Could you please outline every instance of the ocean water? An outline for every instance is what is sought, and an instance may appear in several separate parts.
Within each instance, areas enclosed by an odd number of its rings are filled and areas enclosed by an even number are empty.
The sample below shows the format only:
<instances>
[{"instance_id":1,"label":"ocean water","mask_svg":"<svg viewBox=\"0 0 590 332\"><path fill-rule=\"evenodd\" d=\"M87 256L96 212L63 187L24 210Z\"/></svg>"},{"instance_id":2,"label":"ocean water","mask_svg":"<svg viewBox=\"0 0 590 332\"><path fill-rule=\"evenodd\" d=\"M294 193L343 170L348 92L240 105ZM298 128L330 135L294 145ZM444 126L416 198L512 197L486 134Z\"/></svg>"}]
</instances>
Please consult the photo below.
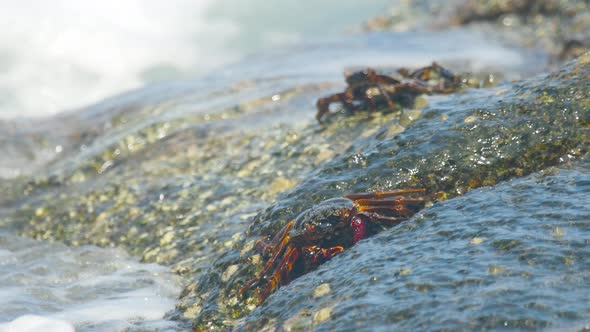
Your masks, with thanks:
<instances>
[{"instance_id":1,"label":"ocean water","mask_svg":"<svg viewBox=\"0 0 590 332\"><path fill-rule=\"evenodd\" d=\"M75 329L79 331L122 331L148 329L179 330L178 323L162 320L165 313L173 309L181 289L180 280L165 267L153 264L143 264L120 249L108 249L91 246L72 248L61 244L47 243L17 236L13 233L1 231L0 239L0 331L66 331Z\"/></svg>"},{"instance_id":2,"label":"ocean water","mask_svg":"<svg viewBox=\"0 0 590 332\"><path fill-rule=\"evenodd\" d=\"M391 2L387 0L329 0L320 2L288 0L271 4L262 0L241 1L237 0L173 0L168 2L131 0L123 2L109 0L100 2L59 0L49 3L38 0L26 0L19 3L3 0L0 18L4 26L0 33L0 118L42 116L82 107L110 96L155 82L191 77L210 72L258 51L342 34L358 26L362 21L383 11Z\"/></svg>"}]
</instances>

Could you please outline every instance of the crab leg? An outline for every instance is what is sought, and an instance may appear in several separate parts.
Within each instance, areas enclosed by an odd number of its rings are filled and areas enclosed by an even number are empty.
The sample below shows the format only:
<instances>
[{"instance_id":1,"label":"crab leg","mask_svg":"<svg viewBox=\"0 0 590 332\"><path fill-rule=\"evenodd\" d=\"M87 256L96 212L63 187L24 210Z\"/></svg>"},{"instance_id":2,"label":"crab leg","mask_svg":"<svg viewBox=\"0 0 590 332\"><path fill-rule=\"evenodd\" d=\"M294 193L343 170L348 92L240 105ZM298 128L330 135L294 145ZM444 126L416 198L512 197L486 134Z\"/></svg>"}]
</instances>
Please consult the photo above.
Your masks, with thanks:
<instances>
[{"instance_id":1,"label":"crab leg","mask_svg":"<svg viewBox=\"0 0 590 332\"><path fill-rule=\"evenodd\" d=\"M418 83L421 81L415 81L413 82L407 82L401 83L394 88L397 90L406 91L410 93L416 93L414 92L425 93L436 93L447 94L456 91L452 88L444 88L444 84L441 86L430 86L424 83Z\"/></svg>"},{"instance_id":2,"label":"crab leg","mask_svg":"<svg viewBox=\"0 0 590 332\"><path fill-rule=\"evenodd\" d=\"M393 77L385 75L381 75L375 74L376 78L375 81L381 83L379 84L394 85L398 84L401 82L399 80Z\"/></svg>"},{"instance_id":3,"label":"crab leg","mask_svg":"<svg viewBox=\"0 0 590 332\"><path fill-rule=\"evenodd\" d=\"M390 200L382 199L362 199L356 200L356 203L362 206L382 206L399 205L403 205L409 203L423 203L425 199L421 198L414 199L410 198L402 198L404 197Z\"/></svg>"},{"instance_id":4,"label":"crab leg","mask_svg":"<svg viewBox=\"0 0 590 332\"><path fill-rule=\"evenodd\" d=\"M354 109L354 103L353 105L354 97L354 93L352 89L348 88L345 92L336 94L323 98L319 98L316 104L318 111L316 115L316 119L320 122L324 115L328 114L330 105L335 102L340 102L344 108L348 111L352 112Z\"/></svg>"},{"instance_id":5,"label":"crab leg","mask_svg":"<svg viewBox=\"0 0 590 332\"><path fill-rule=\"evenodd\" d=\"M398 196L401 195L415 193L424 193L426 189L409 189L405 190L391 191L369 193L365 194L354 194L343 196L346 198L356 201L362 199L372 199L384 197Z\"/></svg>"},{"instance_id":6,"label":"crab leg","mask_svg":"<svg viewBox=\"0 0 590 332\"><path fill-rule=\"evenodd\" d=\"M241 288L238 294L241 295L255 284L259 282L270 270L273 266L278 258L282 253L285 249L290 241L290 238L287 233L292 227L295 221L291 221L284 229L289 229L285 232L280 232L284 234L281 242L278 249L274 252L273 256L269 259L265 267L261 273L256 277L249 281L245 286Z\"/></svg>"},{"instance_id":7,"label":"crab leg","mask_svg":"<svg viewBox=\"0 0 590 332\"><path fill-rule=\"evenodd\" d=\"M416 212L409 208L408 209L408 205L419 205L424 203L424 199L398 198L399 199L392 200L364 199L360 199L356 201L357 205L358 205L357 210L360 212L382 212L384 213L389 212L393 212L399 215L407 216L411 216Z\"/></svg>"},{"instance_id":8,"label":"crab leg","mask_svg":"<svg viewBox=\"0 0 590 332\"><path fill-rule=\"evenodd\" d=\"M281 243L285 236L290 231L293 226L293 221L283 227L280 232L275 235L270 243L266 243L264 240L260 240L256 243L256 247L258 251L265 255L272 253L277 246Z\"/></svg>"},{"instance_id":9,"label":"crab leg","mask_svg":"<svg viewBox=\"0 0 590 332\"><path fill-rule=\"evenodd\" d=\"M324 115L329 113L329 108L331 103L336 102L340 102L345 98L341 97L345 94L343 93L339 93L327 97L321 98L319 98L316 104L318 111L317 116L316 114L316 118L320 123Z\"/></svg>"},{"instance_id":10,"label":"crab leg","mask_svg":"<svg viewBox=\"0 0 590 332\"><path fill-rule=\"evenodd\" d=\"M355 92L353 88L347 88L344 93L340 94L338 94L340 101L347 110L351 112L354 107L353 102L355 98Z\"/></svg>"},{"instance_id":11,"label":"crab leg","mask_svg":"<svg viewBox=\"0 0 590 332\"><path fill-rule=\"evenodd\" d=\"M395 104L392 101L390 97L383 87L381 86L383 85L378 84L377 87L381 94L383 95L387 102L391 112L394 112L397 108ZM371 100L372 102L372 99Z\"/></svg>"},{"instance_id":12,"label":"crab leg","mask_svg":"<svg viewBox=\"0 0 590 332\"><path fill-rule=\"evenodd\" d=\"M322 248L318 246L308 246L302 248L304 255L309 261L311 263L315 266L317 266L329 260L344 251L344 249L342 246L338 246L327 248Z\"/></svg>"},{"instance_id":13,"label":"crab leg","mask_svg":"<svg viewBox=\"0 0 590 332\"><path fill-rule=\"evenodd\" d=\"M367 93L365 97L368 99L370 106L372 111L375 112L377 111L377 104L375 102L374 97Z\"/></svg>"},{"instance_id":14,"label":"crab leg","mask_svg":"<svg viewBox=\"0 0 590 332\"><path fill-rule=\"evenodd\" d=\"M405 216L410 216L416 213L404 206L394 206L392 207L359 207L358 210L360 212L375 212L375 213L388 211L392 211L400 215Z\"/></svg>"},{"instance_id":15,"label":"crab leg","mask_svg":"<svg viewBox=\"0 0 590 332\"><path fill-rule=\"evenodd\" d=\"M367 76L369 81L376 83L376 87L386 100L392 112L396 110L396 107L382 85L377 83L393 84L397 84L400 82L395 79L384 75L377 75L375 71L371 68L367 68L366 73L367 71ZM373 97L368 95L366 97L368 98L373 110L376 111L376 104Z\"/></svg>"},{"instance_id":16,"label":"crab leg","mask_svg":"<svg viewBox=\"0 0 590 332\"><path fill-rule=\"evenodd\" d=\"M432 77L433 72L437 72L444 79L450 81L455 81L457 76L447 69L439 65L437 62L433 62L430 66L427 66L416 70L409 75L410 78L417 79L424 81L429 81Z\"/></svg>"},{"instance_id":17,"label":"crab leg","mask_svg":"<svg viewBox=\"0 0 590 332\"><path fill-rule=\"evenodd\" d=\"M299 252L298 248L290 247L284 257L279 264L277 269L275 270L273 278L269 281L265 288L259 293L259 297L260 303L263 303L269 295L273 293L278 287L283 277L286 279L293 268L295 262L299 256Z\"/></svg>"}]
</instances>

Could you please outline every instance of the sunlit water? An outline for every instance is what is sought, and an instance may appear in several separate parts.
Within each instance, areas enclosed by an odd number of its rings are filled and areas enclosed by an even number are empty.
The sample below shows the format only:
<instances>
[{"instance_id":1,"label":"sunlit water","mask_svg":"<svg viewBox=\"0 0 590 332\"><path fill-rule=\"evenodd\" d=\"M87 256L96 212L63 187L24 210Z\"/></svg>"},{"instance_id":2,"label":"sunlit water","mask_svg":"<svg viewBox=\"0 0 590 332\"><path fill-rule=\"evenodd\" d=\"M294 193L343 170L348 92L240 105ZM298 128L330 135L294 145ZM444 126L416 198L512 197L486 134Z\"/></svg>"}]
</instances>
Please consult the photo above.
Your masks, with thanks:
<instances>
[{"instance_id":1,"label":"sunlit water","mask_svg":"<svg viewBox=\"0 0 590 332\"><path fill-rule=\"evenodd\" d=\"M177 323L161 320L165 313L173 308L181 288L180 282L167 268L153 264L141 264L119 249L104 249L92 246L86 246L74 249L60 244L46 243L16 236L10 233L1 232L0 240L0 331L22 331L40 321L43 323L34 330L50 330L51 324L56 324L54 331L60 331L68 326L74 327L79 331L115 331L147 329L178 330Z\"/></svg>"}]
</instances>

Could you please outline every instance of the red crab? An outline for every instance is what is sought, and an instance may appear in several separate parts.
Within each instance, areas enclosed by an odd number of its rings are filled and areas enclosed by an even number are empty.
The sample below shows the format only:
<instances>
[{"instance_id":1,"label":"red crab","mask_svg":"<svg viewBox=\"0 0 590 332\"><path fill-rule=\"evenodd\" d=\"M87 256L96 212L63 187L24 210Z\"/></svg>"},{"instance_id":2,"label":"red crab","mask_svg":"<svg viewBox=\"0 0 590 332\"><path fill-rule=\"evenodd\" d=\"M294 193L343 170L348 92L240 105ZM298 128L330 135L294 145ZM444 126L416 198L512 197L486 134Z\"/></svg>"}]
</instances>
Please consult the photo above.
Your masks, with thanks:
<instances>
[{"instance_id":1,"label":"red crab","mask_svg":"<svg viewBox=\"0 0 590 332\"><path fill-rule=\"evenodd\" d=\"M434 61L431 65L412 71L402 68L397 71L402 76L397 78L388 75L378 74L372 68L352 73L346 72L344 77L348 87L342 92L318 99L316 104L318 111L316 118L319 122L327 115L331 104L337 102L341 103L343 108L350 113L363 109L369 108L375 112L378 107L387 106L390 111L395 111L397 107L394 101L404 104L412 104L415 97L422 94L437 93L442 94L455 92L461 83L461 77L454 74Z\"/></svg>"},{"instance_id":2,"label":"red crab","mask_svg":"<svg viewBox=\"0 0 590 332\"><path fill-rule=\"evenodd\" d=\"M329 107L332 102L340 102L347 111L352 112L359 108L358 103L363 103L364 108L367 101L370 104L372 109L376 111L377 105L377 101L372 93L367 92L372 88L378 88L380 96L383 96L391 109L395 109L395 105L385 90L385 86L399 85L402 82L392 77L378 74L370 67L365 70L352 73L345 71L345 80L348 86L344 92L334 94L330 96L318 99L317 104L318 113L316 117L318 121L321 121L325 114L329 113Z\"/></svg>"},{"instance_id":3,"label":"red crab","mask_svg":"<svg viewBox=\"0 0 590 332\"><path fill-rule=\"evenodd\" d=\"M408 219L423 207L427 198L424 194L425 189L410 189L396 191L349 195L324 201L318 205L303 212L294 220L288 223L269 243L264 240L258 240L256 247L268 259L262 272L240 289L239 296L264 280L265 284L258 293L260 304L281 285L288 283L292 278L314 269L364 238L377 232L384 227L394 225ZM415 193L414 197L402 196Z\"/></svg>"}]
</instances>

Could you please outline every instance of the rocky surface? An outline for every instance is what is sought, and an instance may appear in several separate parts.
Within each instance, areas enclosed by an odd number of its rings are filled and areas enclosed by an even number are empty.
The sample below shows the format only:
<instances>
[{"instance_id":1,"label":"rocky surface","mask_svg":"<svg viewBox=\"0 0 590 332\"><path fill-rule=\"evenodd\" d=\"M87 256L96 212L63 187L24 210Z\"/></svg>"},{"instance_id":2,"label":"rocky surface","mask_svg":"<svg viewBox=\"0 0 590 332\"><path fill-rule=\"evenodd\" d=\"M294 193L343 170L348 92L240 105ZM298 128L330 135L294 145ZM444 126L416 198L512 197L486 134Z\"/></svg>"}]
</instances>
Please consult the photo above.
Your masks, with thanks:
<instances>
[{"instance_id":1,"label":"rocky surface","mask_svg":"<svg viewBox=\"0 0 590 332\"><path fill-rule=\"evenodd\" d=\"M459 329L513 327L517 328L570 327L585 321L588 309L581 303L569 312L556 308L572 296L575 289L587 289L588 257L581 245L586 229L587 166L590 120L590 54L585 54L545 74L485 89L470 89L456 94L426 98L417 109L394 113L360 113L319 126L313 119L315 99L331 87L309 82L283 85L277 80L241 80L222 87L203 84L187 90L175 86L158 98L121 97L77 114L45 121L44 126L71 121L76 123L75 131L64 125L59 135L43 130L33 139L22 128L13 133L14 141L33 147L31 157L40 151L54 150L60 156L26 174L0 182L0 225L16 229L25 236L77 246L85 244L121 247L145 261L169 265L187 283L175 311L168 314L200 330L263 327L289 330L315 328L345 330L371 321L376 330L392 325L405 329L426 328L434 316L442 328ZM254 297L237 298L237 290L259 270L263 262L253 249L255 240L275 233L300 212L325 199L350 193L417 187L444 194L447 201L435 204L411 221L365 241L329 263L282 288L258 309ZM498 16L482 14L476 7L465 7L468 19L453 21L463 25L481 21L496 22L523 15L521 11L496 10ZM543 215L526 220L516 234L509 233L514 225L538 209ZM437 312L453 295L458 304ZM539 293L540 283L554 283L547 293ZM535 15L548 15L543 7L534 7ZM571 200L559 190L571 187ZM512 316L502 306L513 303ZM564 16L571 11L565 9L555 11Z\"/></svg>"}]
</instances>

